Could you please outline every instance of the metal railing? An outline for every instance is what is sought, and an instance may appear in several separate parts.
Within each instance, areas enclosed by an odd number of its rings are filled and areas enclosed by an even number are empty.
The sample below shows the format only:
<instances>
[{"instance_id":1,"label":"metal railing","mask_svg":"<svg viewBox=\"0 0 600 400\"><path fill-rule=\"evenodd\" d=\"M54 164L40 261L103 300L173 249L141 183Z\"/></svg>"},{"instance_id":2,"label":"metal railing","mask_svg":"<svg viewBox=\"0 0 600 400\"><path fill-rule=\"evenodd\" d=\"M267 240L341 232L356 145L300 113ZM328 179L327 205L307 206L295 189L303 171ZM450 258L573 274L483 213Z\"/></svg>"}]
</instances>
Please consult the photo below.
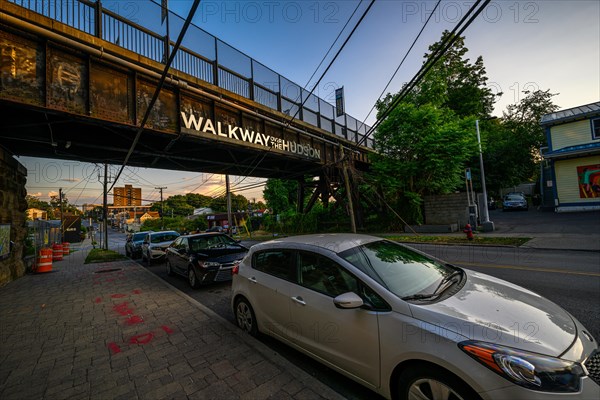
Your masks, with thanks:
<instances>
[{"instance_id":1,"label":"metal railing","mask_svg":"<svg viewBox=\"0 0 600 400\"><path fill-rule=\"evenodd\" d=\"M192 24L172 63L173 68L266 106L297 118L333 134L357 143L363 142L366 147L373 148L373 138L363 139L370 127L346 114L337 117L334 106L306 90L267 67L198 27ZM174 43L169 39L177 37L184 21L180 16L169 11L170 35L167 34L166 24L162 24L160 20L162 10L160 5L152 0L146 0L140 7L135 3L128 3L119 9L119 2L113 3L114 10L106 9L101 1L79 0L8 0L8 1L114 44L157 62L166 63L165 51L168 45L170 51Z\"/></svg>"}]
</instances>

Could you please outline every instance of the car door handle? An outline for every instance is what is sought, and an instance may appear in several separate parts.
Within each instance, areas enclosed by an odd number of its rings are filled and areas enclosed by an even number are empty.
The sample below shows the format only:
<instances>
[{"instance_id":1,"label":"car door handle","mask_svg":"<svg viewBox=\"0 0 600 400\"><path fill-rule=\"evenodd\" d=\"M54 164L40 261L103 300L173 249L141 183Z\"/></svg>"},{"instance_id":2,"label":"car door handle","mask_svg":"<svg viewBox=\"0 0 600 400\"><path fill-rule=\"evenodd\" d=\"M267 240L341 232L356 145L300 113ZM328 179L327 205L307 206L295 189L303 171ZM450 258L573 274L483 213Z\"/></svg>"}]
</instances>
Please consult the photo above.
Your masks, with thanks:
<instances>
[{"instance_id":1,"label":"car door handle","mask_svg":"<svg viewBox=\"0 0 600 400\"><path fill-rule=\"evenodd\" d=\"M250 282L255 283L257 283L257 281L255 277L250 277L252 278L247 278Z\"/></svg>"},{"instance_id":2,"label":"car door handle","mask_svg":"<svg viewBox=\"0 0 600 400\"><path fill-rule=\"evenodd\" d=\"M297 297L292 297L292 300L302 305L306 305L306 303L301 296L295 296Z\"/></svg>"}]
</instances>

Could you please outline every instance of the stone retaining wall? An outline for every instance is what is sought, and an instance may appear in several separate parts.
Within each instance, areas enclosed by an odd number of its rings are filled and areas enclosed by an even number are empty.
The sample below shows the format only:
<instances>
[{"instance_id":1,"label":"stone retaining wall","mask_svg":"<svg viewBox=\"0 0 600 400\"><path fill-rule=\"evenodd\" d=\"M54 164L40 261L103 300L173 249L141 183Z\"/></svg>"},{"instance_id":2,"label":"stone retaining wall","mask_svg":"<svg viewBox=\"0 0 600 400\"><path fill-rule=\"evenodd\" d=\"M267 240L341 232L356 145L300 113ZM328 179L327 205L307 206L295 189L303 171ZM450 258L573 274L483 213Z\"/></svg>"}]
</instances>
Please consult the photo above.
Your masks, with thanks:
<instances>
[{"instance_id":1,"label":"stone retaining wall","mask_svg":"<svg viewBox=\"0 0 600 400\"><path fill-rule=\"evenodd\" d=\"M13 244L10 253L7 258L0 259L0 286L25 274L25 265L23 261L24 244L27 233L25 210L27 209L26 194L25 188L27 172L26 168L14 159L11 155L0 148L0 224L11 224L10 239Z\"/></svg>"}]
</instances>

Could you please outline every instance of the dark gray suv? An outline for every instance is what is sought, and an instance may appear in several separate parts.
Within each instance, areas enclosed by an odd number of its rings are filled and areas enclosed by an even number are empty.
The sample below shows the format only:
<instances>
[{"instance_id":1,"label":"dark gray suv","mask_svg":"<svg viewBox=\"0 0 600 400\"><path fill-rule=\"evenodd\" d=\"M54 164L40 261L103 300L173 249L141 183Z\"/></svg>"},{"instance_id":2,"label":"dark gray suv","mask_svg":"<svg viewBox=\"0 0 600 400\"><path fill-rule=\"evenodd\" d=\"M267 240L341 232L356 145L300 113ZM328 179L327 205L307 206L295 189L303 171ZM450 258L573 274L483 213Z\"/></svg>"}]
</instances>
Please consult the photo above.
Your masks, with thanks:
<instances>
[{"instance_id":1,"label":"dark gray suv","mask_svg":"<svg viewBox=\"0 0 600 400\"><path fill-rule=\"evenodd\" d=\"M153 231L144 231L142 232L137 232L127 236L127 240L125 245L125 249L127 257L134 259L140 258L142 255L142 244L145 238L148 234Z\"/></svg>"}]
</instances>

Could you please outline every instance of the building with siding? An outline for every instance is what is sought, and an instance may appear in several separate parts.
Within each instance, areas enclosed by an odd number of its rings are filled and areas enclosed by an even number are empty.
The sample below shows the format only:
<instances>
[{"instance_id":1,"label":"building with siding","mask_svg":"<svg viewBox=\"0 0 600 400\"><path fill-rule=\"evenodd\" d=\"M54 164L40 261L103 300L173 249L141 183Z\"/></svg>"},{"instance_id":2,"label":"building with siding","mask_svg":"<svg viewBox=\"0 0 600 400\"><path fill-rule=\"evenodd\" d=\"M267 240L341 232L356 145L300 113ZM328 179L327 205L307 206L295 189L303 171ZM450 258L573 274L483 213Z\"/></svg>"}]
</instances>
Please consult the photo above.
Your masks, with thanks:
<instances>
[{"instance_id":1,"label":"building with siding","mask_svg":"<svg viewBox=\"0 0 600 400\"><path fill-rule=\"evenodd\" d=\"M600 210L600 101L589 104L545 115L541 118L541 125L545 128L548 144L547 150L543 152L543 157L546 162L546 166L543 170L541 181L545 205L554 207L557 212Z\"/></svg>"}]
</instances>

